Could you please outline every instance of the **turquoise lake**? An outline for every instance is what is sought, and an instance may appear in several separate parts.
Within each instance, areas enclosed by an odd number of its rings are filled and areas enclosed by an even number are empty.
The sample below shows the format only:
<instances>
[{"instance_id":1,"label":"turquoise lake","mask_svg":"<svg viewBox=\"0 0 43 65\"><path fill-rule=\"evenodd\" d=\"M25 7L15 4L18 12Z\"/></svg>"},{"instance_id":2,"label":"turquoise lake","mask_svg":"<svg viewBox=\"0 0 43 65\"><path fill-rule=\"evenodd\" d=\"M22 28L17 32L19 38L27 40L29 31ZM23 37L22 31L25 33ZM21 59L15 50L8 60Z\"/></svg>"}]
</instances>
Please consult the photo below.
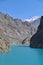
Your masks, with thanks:
<instances>
[{"instance_id":1,"label":"turquoise lake","mask_svg":"<svg viewBox=\"0 0 43 65\"><path fill-rule=\"evenodd\" d=\"M24 46L26 47L22 46L12 46L9 52L7 53L2 53L4 54L0 53L0 65L43 65L43 49L34 49L27 46L28 47Z\"/></svg>"}]
</instances>

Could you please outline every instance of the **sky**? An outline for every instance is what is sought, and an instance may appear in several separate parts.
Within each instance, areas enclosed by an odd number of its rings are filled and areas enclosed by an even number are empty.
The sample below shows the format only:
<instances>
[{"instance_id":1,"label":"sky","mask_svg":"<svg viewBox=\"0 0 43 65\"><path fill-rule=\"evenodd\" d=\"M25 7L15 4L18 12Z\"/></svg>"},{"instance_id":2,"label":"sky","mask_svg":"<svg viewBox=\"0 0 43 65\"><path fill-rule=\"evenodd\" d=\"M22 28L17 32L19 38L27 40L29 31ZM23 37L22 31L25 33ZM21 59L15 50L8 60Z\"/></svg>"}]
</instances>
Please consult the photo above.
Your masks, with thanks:
<instances>
[{"instance_id":1,"label":"sky","mask_svg":"<svg viewBox=\"0 0 43 65\"><path fill-rule=\"evenodd\" d=\"M0 0L0 12L6 13L10 15L15 18L26 19L31 18L33 16L39 16L43 15L43 0Z\"/></svg>"}]
</instances>

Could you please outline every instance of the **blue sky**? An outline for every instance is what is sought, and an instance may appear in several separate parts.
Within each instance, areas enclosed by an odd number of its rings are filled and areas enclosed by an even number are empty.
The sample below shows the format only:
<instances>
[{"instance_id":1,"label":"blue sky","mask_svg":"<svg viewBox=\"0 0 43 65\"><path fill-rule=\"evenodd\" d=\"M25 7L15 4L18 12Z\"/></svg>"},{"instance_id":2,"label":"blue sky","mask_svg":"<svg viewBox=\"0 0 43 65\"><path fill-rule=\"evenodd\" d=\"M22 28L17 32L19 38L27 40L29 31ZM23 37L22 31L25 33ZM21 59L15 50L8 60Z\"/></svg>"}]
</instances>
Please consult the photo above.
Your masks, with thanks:
<instances>
[{"instance_id":1,"label":"blue sky","mask_svg":"<svg viewBox=\"0 0 43 65\"><path fill-rule=\"evenodd\" d=\"M43 15L43 0L0 0L0 10L1 12L10 14L11 16L15 18L19 18L24 19L29 18L33 16L39 16Z\"/></svg>"}]
</instances>

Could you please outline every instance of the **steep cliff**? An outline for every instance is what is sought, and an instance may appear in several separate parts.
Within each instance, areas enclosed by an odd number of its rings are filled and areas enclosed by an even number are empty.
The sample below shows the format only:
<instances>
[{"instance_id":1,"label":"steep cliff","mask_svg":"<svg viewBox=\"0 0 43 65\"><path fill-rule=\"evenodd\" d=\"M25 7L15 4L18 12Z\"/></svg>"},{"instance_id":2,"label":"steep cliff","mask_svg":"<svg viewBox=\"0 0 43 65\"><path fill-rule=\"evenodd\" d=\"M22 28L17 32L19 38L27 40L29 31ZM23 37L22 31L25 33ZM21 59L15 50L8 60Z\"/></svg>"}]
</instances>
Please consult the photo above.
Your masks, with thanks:
<instances>
[{"instance_id":1,"label":"steep cliff","mask_svg":"<svg viewBox=\"0 0 43 65\"><path fill-rule=\"evenodd\" d=\"M43 16L41 16L40 24L39 25L36 33L31 37L30 42L30 47L37 48L43 48Z\"/></svg>"}]
</instances>

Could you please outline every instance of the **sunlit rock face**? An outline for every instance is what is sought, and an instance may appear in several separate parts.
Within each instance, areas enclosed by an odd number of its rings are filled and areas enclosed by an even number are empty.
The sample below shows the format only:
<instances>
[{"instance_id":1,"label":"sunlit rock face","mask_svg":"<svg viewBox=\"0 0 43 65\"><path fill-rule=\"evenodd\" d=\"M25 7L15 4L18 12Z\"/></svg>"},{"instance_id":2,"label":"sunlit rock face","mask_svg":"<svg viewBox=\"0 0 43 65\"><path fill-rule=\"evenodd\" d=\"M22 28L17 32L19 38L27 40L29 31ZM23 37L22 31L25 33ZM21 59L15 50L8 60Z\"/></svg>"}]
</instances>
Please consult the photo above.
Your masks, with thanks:
<instances>
[{"instance_id":1,"label":"sunlit rock face","mask_svg":"<svg viewBox=\"0 0 43 65\"><path fill-rule=\"evenodd\" d=\"M0 37L0 52L8 52L9 50L9 43L5 40Z\"/></svg>"},{"instance_id":2,"label":"sunlit rock face","mask_svg":"<svg viewBox=\"0 0 43 65\"><path fill-rule=\"evenodd\" d=\"M41 16L40 23L38 27L37 32L31 37L30 42L30 47L37 48L43 48L43 16Z\"/></svg>"},{"instance_id":3,"label":"sunlit rock face","mask_svg":"<svg viewBox=\"0 0 43 65\"><path fill-rule=\"evenodd\" d=\"M10 47L9 45L9 41L8 40L1 30L0 28L0 52L8 52Z\"/></svg>"}]
</instances>

